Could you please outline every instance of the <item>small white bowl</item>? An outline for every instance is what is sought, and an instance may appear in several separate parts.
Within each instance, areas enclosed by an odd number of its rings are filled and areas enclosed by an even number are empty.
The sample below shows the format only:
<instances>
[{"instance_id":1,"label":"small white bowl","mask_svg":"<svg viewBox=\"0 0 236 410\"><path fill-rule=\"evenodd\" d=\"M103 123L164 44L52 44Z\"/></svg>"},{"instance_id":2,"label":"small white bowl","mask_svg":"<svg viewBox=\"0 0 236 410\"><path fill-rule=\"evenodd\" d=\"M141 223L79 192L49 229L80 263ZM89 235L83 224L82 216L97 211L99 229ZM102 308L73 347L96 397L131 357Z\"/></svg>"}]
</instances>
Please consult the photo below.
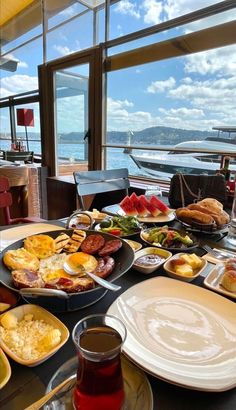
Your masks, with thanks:
<instances>
[{"instance_id":1,"label":"small white bowl","mask_svg":"<svg viewBox=\"0 0 236 410\"><path fill-rule=\"evenodd\" d=\"M191 282L198 277L205 268L206 267L208 262L204 259L202 257L198 257L200 258L202 262L202 266L199 268L194 270L194 274L191 276L189 276L181 275L175 272L172 267L172 260L180 258L181 255L186 254L186 252L181 252L183 253L178 253L166 261L163 267L166 272L171 278L178 279L185 282Z\"/></svg>"},{"instance_id":2,"label":"small white bowl","mask_svg":"<svg viewBox=\"0 0 236 410\"><path fill-rule=\"evenodd\" d=\"M53 355L65 344L69 337L69 332L66 326L56 317L45 309L39 306L31 304L22 305L12 309L6 313L0 314L0 325L1 323L1 318L6 314L10 313L14 315L18 321L22 321L25 315L32 314L34 320L42 320L46 323L50 325L55 329L59 329L61 333L61 338L60 343L53 347L47 352L42 352L42 355L35 359L24 359L15 353L8 344L4 342L2 338L0 338L0 346L8 356L18 363L31 367L39 365Z\"/></svg>"},{"instance_id":3,"label":"small white bowl","mask_svg":"<svg viewBox=\"0 0 236 410\"><path fill-rule=\"evenodd\" d=\"M8 360L2 349L0 347L0 370L1 368L0 375L0 389L2 389L6 384L9 380L11 375L11 368Z\"/></svg>"},{"instance_id":4,"label":"small white bowl","mask_svg":"<svg viewBox=\"0 0 236 410\"><path fill-rule=\"evenodd\" d=\"M164 262L172 256L172 253L166 250L160 248L154 247L147 247L136 252L135 255L135 259L133 264L133 268L138 271L145 274L149 274L153 272L159 268ZM151 255L149 254L154 254L159 256L163 258L160 262L154 264L148 265L144 265L138 264L136 263L137 259L141 257L147 255Z\"/></svg>"}]
</instances>

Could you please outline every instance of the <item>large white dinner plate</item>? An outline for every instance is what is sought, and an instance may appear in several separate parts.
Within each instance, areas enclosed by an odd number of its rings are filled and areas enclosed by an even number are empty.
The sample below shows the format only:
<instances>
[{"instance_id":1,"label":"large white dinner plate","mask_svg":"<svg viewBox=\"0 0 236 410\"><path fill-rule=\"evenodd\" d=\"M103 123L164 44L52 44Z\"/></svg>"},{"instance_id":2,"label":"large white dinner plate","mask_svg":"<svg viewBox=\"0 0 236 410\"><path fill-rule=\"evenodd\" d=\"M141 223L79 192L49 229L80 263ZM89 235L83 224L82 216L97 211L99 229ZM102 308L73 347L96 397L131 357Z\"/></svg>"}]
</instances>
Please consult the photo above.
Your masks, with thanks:
<instances>
[{"instance_id":1,"label":"large white dinner plate","mask_svg":"<svg viewBox=\"0 0 236 410\"><path fill-rule=\"evenodd\" d=\"M178 385L193 389L205 391L224 391L236 386L236 305L227 299L206 289L170 278L157 277L142 282L130 288L118 297L108 310L108 314L113 314L121 319L127 327L127 338L123 347L123 352L136 364L154 376Z\"/></svg>"}]
</instances>

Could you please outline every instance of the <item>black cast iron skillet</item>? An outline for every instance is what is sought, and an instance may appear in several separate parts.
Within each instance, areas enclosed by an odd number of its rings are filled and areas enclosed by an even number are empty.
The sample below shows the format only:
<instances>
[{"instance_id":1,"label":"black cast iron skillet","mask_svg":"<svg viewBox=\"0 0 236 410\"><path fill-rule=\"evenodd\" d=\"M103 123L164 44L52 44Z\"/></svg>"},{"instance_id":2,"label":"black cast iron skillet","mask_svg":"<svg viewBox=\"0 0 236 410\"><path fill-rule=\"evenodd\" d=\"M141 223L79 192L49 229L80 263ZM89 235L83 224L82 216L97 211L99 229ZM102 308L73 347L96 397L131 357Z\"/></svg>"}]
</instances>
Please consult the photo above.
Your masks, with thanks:
<instances>
[{"instance_id":1,"label":"black cast iron skillet","mask_svg":"<svg viewBox=\"0 0 236 410\"><path fill-rule=\"evenodd\" d=\"M44 307L50 310L58 312L63 311L71 311L86 307L96 302L107 293L107 290L98 285L93 289L85 291L73 293L69 293L59 290L39 288L30 289L32 288L17 289L13 283L11 277L11 272L5 265L3 262L3 256L6 251L23 247L24 239L15 242L6 248L4 250L1 254L0 263L0 281L9 288L20 293L23 298L30 303L35 303ZM106 280L111 282L115 281L131 268L134 260L134 252L128 243L121 239L122 243L122 247L115 253L111 256L115 258L115 267L113 271ZM55 238L62 232L71 236L73 229L68 229L66 230L46 232L45 234ZM99 232L106 240L115 239L113 235L101 232ZM93 230L86 230L86 235L96 234Z\"/></svg>"}]
</instances>

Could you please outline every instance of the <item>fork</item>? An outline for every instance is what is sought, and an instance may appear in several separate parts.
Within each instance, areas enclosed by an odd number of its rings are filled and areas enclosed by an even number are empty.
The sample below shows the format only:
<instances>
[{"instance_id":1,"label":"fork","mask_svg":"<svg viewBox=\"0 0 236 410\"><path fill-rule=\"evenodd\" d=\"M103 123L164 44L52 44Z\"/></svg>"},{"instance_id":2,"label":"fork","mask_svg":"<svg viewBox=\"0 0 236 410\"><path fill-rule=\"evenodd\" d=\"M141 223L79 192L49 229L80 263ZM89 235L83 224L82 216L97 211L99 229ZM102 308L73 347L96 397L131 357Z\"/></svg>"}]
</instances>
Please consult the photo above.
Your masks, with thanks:
<instances>
[{"instance_id":1,"label":"fork","mask_svg":"<svg viewBox=\"0 0 236 410\"><path fill-rule=\"evenodd\" d=\"M211 247L207 245L203 245L202 248L203 249L210 254L216 258L216 259L221 260L229 259L233 257L233 253L232 255L223 251L219 250L215 250L211 248Z\"/></svg>"}]
</instances>

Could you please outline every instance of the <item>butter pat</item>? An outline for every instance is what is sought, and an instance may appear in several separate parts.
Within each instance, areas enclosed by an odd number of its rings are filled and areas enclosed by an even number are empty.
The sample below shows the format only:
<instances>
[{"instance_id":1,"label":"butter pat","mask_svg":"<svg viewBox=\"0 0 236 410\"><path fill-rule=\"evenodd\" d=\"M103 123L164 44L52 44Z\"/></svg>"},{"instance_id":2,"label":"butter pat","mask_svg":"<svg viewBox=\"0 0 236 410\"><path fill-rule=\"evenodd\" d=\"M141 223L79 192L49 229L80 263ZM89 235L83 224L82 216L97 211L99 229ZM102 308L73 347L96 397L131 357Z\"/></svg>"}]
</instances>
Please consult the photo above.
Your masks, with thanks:
<instances>
[{"instance_id":1,"label":"butter pat","mask_svg":"<svg viewBox=\"0 0 236 410\"><path fill-rule=\"evenodd\" d=\"M188 263L182 265L176 266L175 270L177 274L184 276L193 276L193 269Z\"/></svg>"}]
</instances>

